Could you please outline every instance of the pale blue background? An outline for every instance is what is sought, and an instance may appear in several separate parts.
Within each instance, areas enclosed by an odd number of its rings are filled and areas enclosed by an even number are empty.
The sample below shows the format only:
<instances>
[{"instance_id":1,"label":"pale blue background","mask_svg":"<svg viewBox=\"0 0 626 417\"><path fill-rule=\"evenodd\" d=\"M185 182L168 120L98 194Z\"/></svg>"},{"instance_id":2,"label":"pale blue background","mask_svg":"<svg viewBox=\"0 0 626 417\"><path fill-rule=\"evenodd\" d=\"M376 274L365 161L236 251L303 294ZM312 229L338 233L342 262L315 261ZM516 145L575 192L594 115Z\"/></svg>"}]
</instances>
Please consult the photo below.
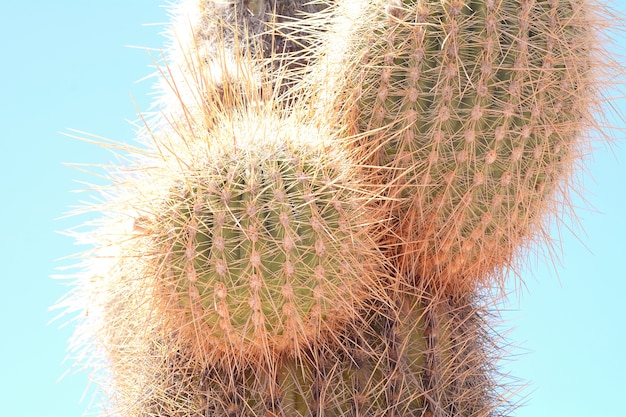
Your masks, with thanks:
<instances>
[{"instance_id":1,"label":"pale blue background","mask_svg":"<svg viewBox=\"0 0 626 417\"><path fill-rule=\"evenodd\" d=\"M136 108L145 110L149 107L151 82L135 82L152 72L150 55L143 49L131 49L128 45L157 48L162 45L161 26L141 26L168 20L161 0L59 1L0 1L0 194L1 269L0 276L0 417L79 417L88 406L89 396L80 401L88 380L82 373L56 381L70 366L62 363L71 328L58 329L61 321L46 325L55 316L47 310L67 289L49 276L68 262L58 260L78 250L71 239L54 232L76 225L77 219L57 219L85 196L69 192L84 187L75 181L94 180L86 175L61 165L65 162L110 163L114 157L104 150L60 135L72 128L131 143L134 129L127 120L137 120ZM611 147L601 146L588 167L593 177L585 175L586 199L595 209L578 210L581 227L575 228L575 235L563 228L561 261L549 267L542 262L522 273L528 288L510 304L502 328L516 328L507 336L512 346L508 361L502 363L503 370L530 383L523 400L527 404L515 413L518 417L565 416L626 416L624 403L626 364L625 308L626 283L626 152L621 142ZM613 6L624 11L626 1L617 1ZM626 37L622 32L619 42L626 46ZM623 129L624 121L612 120ZM623 99L616 104L625 110ZM623 141L624 132L616 134Z\"/></svg>"}]
</instances>

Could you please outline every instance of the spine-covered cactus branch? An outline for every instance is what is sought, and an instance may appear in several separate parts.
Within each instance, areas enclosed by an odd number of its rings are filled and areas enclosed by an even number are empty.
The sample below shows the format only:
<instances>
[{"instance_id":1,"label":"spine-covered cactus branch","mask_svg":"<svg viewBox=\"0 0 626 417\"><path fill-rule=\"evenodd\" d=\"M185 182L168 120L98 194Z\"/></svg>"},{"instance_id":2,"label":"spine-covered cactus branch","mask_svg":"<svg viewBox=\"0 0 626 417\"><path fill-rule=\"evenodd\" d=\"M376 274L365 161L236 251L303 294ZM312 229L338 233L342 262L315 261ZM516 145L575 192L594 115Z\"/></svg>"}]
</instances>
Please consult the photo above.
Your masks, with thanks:
<instances>
[{"instance_id":1,"label":"spine-covered cactus branch","mask_svg":"<svg viewBox=\"0 0 626 417\"><path fill-rule=\"evenodd\" d=\"M159 111L138 134L141 147L125 147L127 164L111 168L110 183L96 209L103 217L77 239L93 246L81 264L75 291L59 306L84 312L72 343L78 361L89 368L104 397L103 416L144 417L203 416L364 416L479 417L508 415L515 406L514 392L497 370L504 343L495 329L494 300L502 295L507 270L514 268L527 248L539 240L566 197L583 153L587 151L603 99L603 75L614 69L604 55L602 6L595 1L569 0L472 1L454 0L219 1L185 0L173 5L164 64L158 69Z\"/></svg>"},{"instance_id":2,"label":"spine-covered cactus branch","mask_svg":"<svg viewBox=\"0 0 626 417\"><path fill-rule=\"evenodd\" d=\"M594 115L602 87L599 75L606 67L598 26L604 24L595 1L461 1L371 1L340 1L334 24L341 36L329 29L328 44L317 80L319 116L351 129L353 146L365 164L377 171L381 183L389 184L387 194L394 232L388 255L397 259L396 264L413 285L427 285L463 294L485 283L492 287L496 273L515 262L515 254L541 235L546 216L554 213L556 200L562 198L580 155L588 150L588 134L597 127Z\"/></svg>"}]
</instances>

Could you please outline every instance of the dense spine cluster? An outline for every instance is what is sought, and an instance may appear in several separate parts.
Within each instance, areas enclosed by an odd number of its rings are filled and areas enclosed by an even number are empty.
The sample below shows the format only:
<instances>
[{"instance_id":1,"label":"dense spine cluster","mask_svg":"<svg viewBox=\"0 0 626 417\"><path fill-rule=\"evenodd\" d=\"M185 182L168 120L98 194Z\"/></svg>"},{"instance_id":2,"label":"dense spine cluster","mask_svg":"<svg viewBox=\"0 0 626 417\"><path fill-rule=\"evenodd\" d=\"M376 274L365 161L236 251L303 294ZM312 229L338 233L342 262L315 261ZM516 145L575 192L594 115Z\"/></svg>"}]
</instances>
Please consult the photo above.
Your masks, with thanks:
<instances>
[{"instance_id":1,"label":"dense spine cluster","mask_svg":"<svg viewBox=\"0 0 626 417\"><path fill-rule=\"evenodd\" d=\"M115 220L102 224L93 239L103 236L111 240L93 255L95 262L87 273L93 300L98 303L91 311L90 329L111 359L112 384L121 397L113 399L121 410L168 400L171 382L188 366L215 373L218 379L231 373L233 365L244 372L276 372L290 362L292 370L315 345L333 346L342 352L341 334L368 325L361 315L371 306L389 303L383 285L387 281L382 254L375 244L380 222L364 208L367 197L344 153L326 146L324 133L301 122L265 114L245 112L223 115L219 130L184 132L184 138L161 138L162 152L140 158L141 175L119 174L110 205L131 221L122 221L113 233ZM243 390L258 390L256 377L246 376ZM189 384L202 383L196 377ZM226 389L219 384L212 390Z\"/></svg>"},{"instance_id":2,"label":"dense spine cluster","mask_svg":"<svg viewBox=\"0 0 626 417\"><path fill-rule=\"evenodd\" d=\"M596 99L597 41L593 28L598 18L590 1L512 1L382 1L342 2L336 28L347 40L334 49L330 45L337 36L331 36L322 75L335 81L320 83L326 103L320 106L323 114L335 114L340 125L349 125L355 138L353 144L366 164L378 170L380 181L387 184L396 235L389 243L402 273L412 277L412 283L448 287L448 292L464 292L492 279L494 272L513 263L513 255L535 235L555 199L555 191L568 179L573 162L581 151L581 140L593 124L589 109Z\"/></svg>"},{"instance_id":3,"label":"dense spine cluster","mask_svg":"<svg viewBox=\"0 0 626 417\"><path fill-rule=\"evenodd\" d=\"M366 315L367 319L359 321L358 327L351 326L336 334L343 344L314 343L302 348L298 356L283 355L278 359L251 361L225 357L217 364L195 359L186 346L154 338L144 340L151 348L140 361L137 352L126 351L124 357L134 358L119 369L114 368L123 379L116 385L117 403L125 416L159 417L184 415L219 416L410 416L464 416L505 415L511 408L500 384L494 362L500 358L497 341L490 330L491 320L480 302L470 299L444 301L425 293L418 296L398 296L396 304Z\"/></svg>"},{"instance_id":4,"label":"dense spine cluster","mask_svg":"<svg viewBox=\"0 0 626 417\"><path fill-rule=\"evenodd\" d=\"M159 114L138 134L145 148L128 148L128 166L114 168L104 202L95 208L105 214L81 240L94 246L83 264L76 295L65 304L86 311L74 340L79 359L92 369L109 402L102 414L130 417L225 416L481 417L506 415L511 409L508 387L497 373L502 341L492 325L493 287L503 287L503 271L514 264L521 249L537 238L564 191L594 123L593 112L600 99L598 28L602 20L592 0L342 0L325 2L294 0L183 0L174 6L165 65L159 71Z\"/></svg>"},{"instance_id":5,"label":"dense spine cluster","mask_svg":"<svg viewBox=\"0 0 626 417\"><path fill-rule=\"evenodd\" d=\"M360 303L376 290L376 270L380 268L372 238L375 225L367 217L355 192L356 184L350 177L351 169L338 153L320 144L319 132L301 125L290 126L289 121L271 120L272 115L263 115L252 120L232 121L234 127L224 126L206 139L213 146L191 150L194 161L185 161L187 165L179 178L172 176L173 185L152 219L143 219L152 246L158 245L159 258L149 261L158 268L153 272L160 284L164 314L173 315L170 325L181 334L187 334L195 349L205 346L204 356L211 357L297 352L299 345L306 346L310 340L318 338L336 323L353 319ZM232 136L235 144L231 146L223 142Z\"/></svg>"},{"instance_id":6,"label":"dense spine cluster","mask_svg":"<svg viewBox=\"0 0 626 417\"><path fill-rule=\"evenodd\" d=\"M181 0L171 9L172 23L166 32L168 44L164 54L165 64L158 72L158 80L160 95L157 106L163 113L156 120L160 129L170 129L172 123L194 123L209 129L215 128L216 115L231 111L242 103L251 107L270 101L278 107L296 99L289 92L290 88L301 79L313 57L311 46L315 39L301 32L306 25L298 23L304 18L328 7L321 2L302 0L279 1L271 0L238 0L226 1L204 0Z\"/></svg>"}]
</instances>

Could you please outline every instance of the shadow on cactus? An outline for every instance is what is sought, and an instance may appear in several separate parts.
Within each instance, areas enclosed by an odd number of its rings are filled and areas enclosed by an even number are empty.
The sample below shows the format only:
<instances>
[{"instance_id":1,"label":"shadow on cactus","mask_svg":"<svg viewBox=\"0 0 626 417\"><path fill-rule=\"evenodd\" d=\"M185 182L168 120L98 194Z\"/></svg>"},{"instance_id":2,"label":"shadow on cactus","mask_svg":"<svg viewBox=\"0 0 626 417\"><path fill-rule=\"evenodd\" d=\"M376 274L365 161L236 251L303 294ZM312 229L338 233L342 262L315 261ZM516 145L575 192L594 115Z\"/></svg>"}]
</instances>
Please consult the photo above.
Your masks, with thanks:
<instances>
[{"instance_id":1,"label":"shadow on cactus","mask_svg":"<svg viewBox=\"0 0 626 417\"><path fill-rule=\"evenodd\" d=\"M157 105L162 112L156 119L162 123L157 126L165 129L170 122L179 123L184 119L214 130L214 115L232 110L244 103L253 107L260 101L272 101L275 105L288 107L291 102L297 101L298 97L290 93L290 87L297 83L308 71L315 56L311 51L317 38L308 33L309 27L301 19L314 17L316 13L328 7L324 2L301 0L288 1L260 0L236 0L229 2L217 2L210 0L181 0L171 7L171 22L165 33L168 40L164 54L165 66L160 66L157 76L160 95L157 100Z\"/></svg>"}]
</instances>

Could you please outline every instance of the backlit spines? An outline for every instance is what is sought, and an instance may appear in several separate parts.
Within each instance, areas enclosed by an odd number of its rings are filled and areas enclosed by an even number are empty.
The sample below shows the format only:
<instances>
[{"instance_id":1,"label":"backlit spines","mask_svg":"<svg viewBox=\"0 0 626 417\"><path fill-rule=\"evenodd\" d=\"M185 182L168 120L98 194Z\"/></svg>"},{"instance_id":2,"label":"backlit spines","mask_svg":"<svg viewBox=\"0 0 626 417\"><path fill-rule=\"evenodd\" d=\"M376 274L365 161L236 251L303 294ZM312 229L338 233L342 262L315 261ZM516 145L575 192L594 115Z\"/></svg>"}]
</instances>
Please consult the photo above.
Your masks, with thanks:
<instances>
[{"instance_id":1,"label":"backlit spines","mask_svg":"<svg viewBox=\"0 0 626 417\"><path fill-rule=\"evenodd\" d=\"M321 69L320 110L327 118L337 120L341 128L350 127L355 138L352 145L379 174L381 183L389 184L388 195L398 239L391 245L399 267L417 283L463 292L494 279L494 273L512 264L516 252L534 238L561 191L584 144L587 132L595 126L590 113L597 100L596 27L600 18L588 2L532 1L495 1L473 2L457 0L446 2L432 1L343 3L343 16L339 13L336 33L331 30ZM346 37L337 53L332 39Z\"/></svg>"},{"instance_id":2,"label":"backlit spines","mask_svg":"<svg viewBox=\"0 0 626 417\"><path fill-rule=\"evenodd\" d=\"M88 307L76 343L88 341L81 353L108 368L102 387L110 390L111 410L124 416L159 417L182 415L241 416L385 416L474 417L506 414L506 387L497 379L498 339L491 331L484 300L493 300L483 287L503 285L498 271L514 262L516 252L537 235L582 148L597 98L596 28L600 22L589 2L552 0L344 1L329 4L262 0L223 2L188 0L177 4L165 65L161 70L161 112L140 134L148 149L131 149L130 164L121 175L112 175L111 197L98 207L109 214L86 240L96 248L86 262L81 284ZM299 21L299 11L324 10Z\"/></svg>"},{"instance_id":3,"label":"backlit spines","mask_svg":"<svg viewBox=\"0 0 626 417\"><path fill-rule=\"evenodd\" d=\"M362 316L369 306L389 304L383 285L387 282L384 257L376 245L380 219L364 206L370 197L345 152L326 146L326 132L270 113L243 111L223 115L219 130L178 131L183 137L170 138L164 132L150 149L136 150L136 162L113 176L114 183L101 209L111 210L111 219L104 218L86 240L96 246L81 278L90 299L90 315L84 318L83 336L89 338L89 347L108 368L99 381L110 392L111 409L128 416L157 416L162 411L208 406L218 415L229 415L228 408L239 407L234 415L255 415L249 410L283 407L278 391L288 398L296 396L313 380L306 378L290 392L278 374L297 374L304 361L314 368L309 352L317 346L345 356L344 335L368 325ZM208 399L197 390L210 390L216 398Z\"/></svg>"},{"instance_id":4,"label":"backlit spines","mask_svg":"<svg viewBox=\"0 0 626 417\"><path fill-rule=\"evenodd\" d=\"M185 174L184 182L171 190L171 200L164 200L163 215L154 217L154 222L162 232L155 237L163 242L161 252L168 258L162 262L163 291L168 293L164 312L175 316L173 326L179 333L187 335L198 349L204 348L207 355L227 354L233 349L238 356L248 349L250 354L267 354L271 351L292 352L332 328L332 323L348 319L365 295L366 287L374 272L371 254L360 230L358 200L350 201L345 167L325 149L325 156L310 148L287 144L284 132L272 131L277 137L269 144L247 142L245 149L215 150L216 156L207 157L206 164L195 167ZM258 126L242 126L252 136ZM300 134L311 134L303 129Z\"/></svg>"},{"instance_id":5,"label":"backlit spines","mask_svg":"<svg viewBox=\"0 0 626 417\"><path fill-rule=\"evenodd\" d=\"M135 196L125 203L131 212L137 213L130 241L123 243L120 256L133 259L133 280L144 280L142 291L166 327L179 338L178 344L191 346L198 358L215 362L234 356L258 361L261 357L284 354L298 355L300 348L317 339L333 338L334 327L354 320L362 303L381 294L382 259L374 243L378 220L363 208L367 194L358 191L358 179L344 154L325 147L321 131L267 114L257 115L253 113L225 116L220 129L212 132L197 132L186 140L172 139L169 149L151 163L152 167L140 181L125 184ZM125 274L124 268L118 267L116 274Z\"/></svg>"},{"instance_id":6,"label":"backlit spines","mask_svg":"<svg viewBox=\"0 0 626 417\"><path fill-rule=\"evenodd\" d=\"M271 0L231 0L227 1L205 0L182 0L171 5L170 12L172 21L166 31L168 42L162 58L165 62L158 70L159 97L156 104L163 116L159 128L167 128L170 123L193 123L214 129L215 113L227 112L241 105L252 107L271 100L277 107L286 106L297 98L284 96L292 85L301 79L314 55L310 49L315 38L307 34L303 19L326 7L322 2Z\"/></svg>"}]
</instances>

